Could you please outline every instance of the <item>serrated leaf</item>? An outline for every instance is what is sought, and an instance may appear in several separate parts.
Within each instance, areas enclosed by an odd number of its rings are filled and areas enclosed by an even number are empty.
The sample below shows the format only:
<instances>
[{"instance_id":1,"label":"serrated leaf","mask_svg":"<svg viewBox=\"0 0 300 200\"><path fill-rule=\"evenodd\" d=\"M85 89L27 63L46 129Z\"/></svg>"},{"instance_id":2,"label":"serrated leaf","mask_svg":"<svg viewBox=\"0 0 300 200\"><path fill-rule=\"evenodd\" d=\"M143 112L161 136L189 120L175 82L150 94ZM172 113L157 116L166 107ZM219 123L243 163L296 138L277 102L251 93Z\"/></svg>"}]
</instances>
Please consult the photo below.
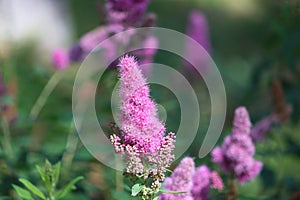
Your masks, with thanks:
<instances>
[{"instance_id":1,"label":"serrated leaf","mask_svg":"<svg viewBox=\"0 0 300 200\"><path fill-rule=\"evenodd\" d=\"M25 200L34 200L33 197L32 197L30 192L16 185L13 185L13 187L16 191L19 197Z\"/></svg>"},{"instance_id":2,"label":"serrated leaf","mask_svg":"<svg viewBox=\"0 0 300 200\"><path fill-rule=\"evenodd\" d=\"M136 184L132 187L131 194L133 196L135 196L143 189L144 185Z\"/></svg>"},{"instance_id":3,"label":"serrated leaf","mask_svg":"<svg viewBox=\"0 0 300 200\"><path fill-rule=\"evenodd\" d=\"M44 194L34 185L29 181L25 179L19 179L20 182L24 184L26 188L32 192L32 193L36 195L42 199L46 200L46 198Z\"/></svg>"},{"instance_id":4,"label":"serrated leaf","mask_svg":"<svg viewBox=\"0 0 300 200\"><path fill-rule=\"evenodd\" d=\"M67 195L70 191L76 188L75 185L78 181L82 180L84 178L81 176L79 177L78 177L71 181L70 183L57 193L56 198L57 200L61 199Z\"/></svg>"}]
</instances>

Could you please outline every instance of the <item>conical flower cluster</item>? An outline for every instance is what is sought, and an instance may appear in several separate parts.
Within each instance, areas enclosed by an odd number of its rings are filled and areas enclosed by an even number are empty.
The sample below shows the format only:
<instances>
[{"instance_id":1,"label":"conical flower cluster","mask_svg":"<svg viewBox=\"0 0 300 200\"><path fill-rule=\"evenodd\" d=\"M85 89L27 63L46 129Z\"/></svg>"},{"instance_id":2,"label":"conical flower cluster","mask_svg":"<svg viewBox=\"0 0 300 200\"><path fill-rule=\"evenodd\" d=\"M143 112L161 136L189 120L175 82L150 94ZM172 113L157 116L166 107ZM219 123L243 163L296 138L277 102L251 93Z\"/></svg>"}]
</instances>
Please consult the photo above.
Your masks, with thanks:
<instances>
[{"instance_id":1,"label":"conical flower cluster","mask_svg":"<svg viewBox=\"0 0 300 200\"><path fill-rule=\"evenodd\" d=\"M195 10L189 13L188 24L186 34L198 43L209 53L211 53L211 47L209 35L209 30L208 23L206 17L202 12ZM202 68L206 72L209 66L208 57L204 51L199 51L199 47L189 40L187 40L185 44L185 60L189 62L184 62L185 66L189 69L192 70L197 66L192 66L191 63L195 64Z\"/></svg>"},{"instance_id":2,"label":"conical flower cluster","mask_svg":"<svg viewBox=\"0 0 300 200\"><path fill-rule=\"evenodd\" d=\"M110 136L111 143L114 145L116 152L121 154L128 165L124 170L125 174L131 177L134 176L146 179L150 178L153 181L148 186L144 188L143 192L151 199L153 195L157 193L165 177L164 174L174 159L175 157L173 154L175 139L175 134L171 132L165 135L165 126L158 120L156 105L149 95L150 90L134 57L124 56L119 60L120 84L121 114L120 117L120 131L113 131L114 134Z\"/></svg>"},{"instance_id":3,"label":"conical flower cluster","mask_svg":"<svg viewBox=\"0 0 300 200\"><path fill-rule=\"evenodd\" d=\"M236 109L235 114L233 125L234 125L231 135L225 137L224 141L221 147L216 147L212 152L212 156L213 162L218 163L224 172L230 172L234 173L238 180L242 183L252 180L256 176L258 175L262 168L262 164L260 161L256 161L253 157L255 153L255 147L252 140L250 135L251 129L251 124L250 120L249 115L245 107L240 107Z\"/></svg>"},{"instance_id":4,"label":"conical flower cluster","mask_svg":"<svg viewBox=\"0 0 300 200\"><path fill-rule=\"evenodd\" d=\"M126 57L121 58L119 63L120 71L120 86L121 108L122 113L121 118L121 127L124 132L124 142L127 144L134 145L140 153L154 153L158 151L161 145L163 137L165 133L165 128L163 124L159 121L157 114L156 106L153 100L149 96L149 87L146 83L146 81L137 65L137 63L133 57L124 56Z\"/></svg>"}]
</instances>

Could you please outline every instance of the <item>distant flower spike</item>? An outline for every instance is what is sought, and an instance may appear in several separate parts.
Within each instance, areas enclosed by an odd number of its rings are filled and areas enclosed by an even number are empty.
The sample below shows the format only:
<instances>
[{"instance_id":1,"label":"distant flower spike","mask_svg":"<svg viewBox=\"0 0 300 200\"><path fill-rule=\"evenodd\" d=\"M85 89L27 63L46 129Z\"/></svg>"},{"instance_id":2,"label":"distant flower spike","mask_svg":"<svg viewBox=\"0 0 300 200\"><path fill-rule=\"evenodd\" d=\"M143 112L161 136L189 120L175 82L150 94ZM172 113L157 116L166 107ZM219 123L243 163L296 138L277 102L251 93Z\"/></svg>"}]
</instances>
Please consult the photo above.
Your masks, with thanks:
<instances>
[{"instance_id":1,"label":"distant flower spike","mask_svg":"<svg viewBox=\"0 0 300 200\"><path fill-rule=\"evenodd\" d=\"M69 65L69 56L67 52L64 49L58 48L56 49L52 52L52 62L53 64L56 69L61 70L66 69Z\"/></svg>"},{"instance_id":2,"label":"distant flower spike","mask_svg":"<svg viewBox=\"0 0 300 200\"><path fill-rule=\"evenodd\" d=\"M255 153L255 147L252 140L250 135L251 131L251 124L250 120L249 115L245 107L240 107L236 109L235 113L233 130L231 135L225 137L224 141L221 147L216 147L212 152L212 160L220 165L221 169L225 172L233 172L236 176L240 183L244 183L251 180L258 175L261 170L263 165L260 161L256 161L253 157Z\"/></svg>"},{"instance_id":3,"label":"distant flower spike","mask_svg":"<svg viewBox=\"0 0 300 200\"><path fill-rule=\"evenodd\" d=\"M106 5L106 9L108 20L111 23L131 23L129 24L136 23L143 16L148 6L149 2L149 0L107 0Z\"/></svg>"},{"instance_id":4,"label":"distant flower spike","mask_svg":"<svg viewBox=\"0 0 300 200\"><path fill-rule=\"evenodd\" d=\"M211 52L211 47L209 33L208 23L206 17L202 12L194 10L195 11L190 12L188 20L188 24L186 32L186 34L198 43L210 54ZM185 58L188 62L184 62L184 64L188 69L192 70L197 66L192 66L190 62L192 62L192 64L195 64L200 67L205 73L209 68L210 62L209 62L207 54L203 51L199 51L199 47L189 40L187 40L185 44Z\"/></svg>"}]
</instances>

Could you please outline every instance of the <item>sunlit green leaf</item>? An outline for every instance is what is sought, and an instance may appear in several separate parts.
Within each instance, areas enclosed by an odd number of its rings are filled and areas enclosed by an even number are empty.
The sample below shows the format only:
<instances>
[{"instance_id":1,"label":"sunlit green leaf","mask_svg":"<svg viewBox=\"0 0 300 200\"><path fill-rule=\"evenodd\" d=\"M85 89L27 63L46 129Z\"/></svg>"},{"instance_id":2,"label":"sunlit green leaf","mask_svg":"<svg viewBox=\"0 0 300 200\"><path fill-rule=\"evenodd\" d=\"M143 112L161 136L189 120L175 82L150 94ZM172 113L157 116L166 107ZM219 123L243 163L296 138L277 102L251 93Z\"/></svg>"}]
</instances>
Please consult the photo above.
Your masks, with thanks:
<instances>
[{"instance_id":1,"label":"sunlit green leaf","mask_svg":"<svg viewBox=\"0 0 300 200\"><path fill-rule=\"evenodd\" d=\"M61 162L59 162L54 166L53 177L54 180L53 181L55 185L58 183L60 172L61 166Z\"/></svg>"},{"instance_id":2,"label":"sunlit green leaf","mask_svg":"<svg viewBox=\"0 0 300 200\"><path fill-rule=\"evenodd\" d=\"M13 187L16 191L18 193L19 197L25 200L34 200L29 191L26 190L16 185L13 185Z\"/></svg>"},{"instance_id":3,"label":"sunlit green leaf","mask_svg":"<svg viewBox=\"0 0 300 200\"><path fill-rule=\"evenodd\" d=\"M144 185L136 184L132 187L131 194L133 196L135 196L143 189Z\"/></svg>"},{"instance_id":4,"label":"sunlit green leaf","mask_svg":"<svg viewBox=\"0 0 300 200\"><path fill-rule=\"evenodd\" d=\"M25 179L19 179L19 181L23 183L27 189L28 189L33 193L39 197L43 199L46 199L45 195L35 186L29 181Z\"/></svg>"}]
</instances>

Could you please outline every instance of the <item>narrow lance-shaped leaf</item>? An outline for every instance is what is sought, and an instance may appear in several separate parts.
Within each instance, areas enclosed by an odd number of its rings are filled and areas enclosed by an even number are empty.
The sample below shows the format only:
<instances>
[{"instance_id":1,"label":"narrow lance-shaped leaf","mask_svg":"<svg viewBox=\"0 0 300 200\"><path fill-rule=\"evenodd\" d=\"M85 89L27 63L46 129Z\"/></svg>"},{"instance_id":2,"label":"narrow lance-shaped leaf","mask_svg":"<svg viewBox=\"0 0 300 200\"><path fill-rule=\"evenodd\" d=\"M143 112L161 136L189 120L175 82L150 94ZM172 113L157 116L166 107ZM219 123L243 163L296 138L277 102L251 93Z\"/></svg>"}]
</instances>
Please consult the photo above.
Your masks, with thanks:
<instances>
[{"instance_id":1,"label":"narrow lance-shaped leaf","mask_svg":"<svg viewBox=\"0 0 300 200\"><path fill-rule=\"evenodd\" d=\"M44 184L46 189L48 192L52 190L53 188L53 184L52 186L53 180L53 168L50 162L46 159L45 164L43 170L43 171L45 178Z\"/></svg>"},{"instance_id":2,"label":"narrow lance-shaped leaf","mask_svg":"<svg viewBox=\"0 0 300 200\"><path fill-rule=\"evenodd\" d=\"M71 181L70 183L57 193L56 198L56 200L62 199L63 198L72 190L76 188L75 185L78 181L82 180L84 178L81 176L79 177L78 177Z\"/></svg>"},{"instance_id":3,"label":"narrow lance-shaped leaf","mask_svg":"<svg viewBox=\"0 0 300 200\"><path fill-rule=\"evenodd\" d=\"M53 176L54 181L53 179L54 186L55 185L58 183L60 172L61 167L61 163L59 161L54 167Z\"/></svg>"},{"instance_id":4,"label":"narrow lance-shaped leaf","mask_svg":"<svg viewBox=\"0 0 300 200\"><path fill-rule=\"evenodd\" d=\"M23 183L27 189L29 189L32 193L36 195L42 199L46 200L46 198L44 194L35 186L29 181L25 179L19 179L19 181Z\"/></svg>"},{"instance_id":5,"label":"narrow lance-shaped leaf","mask_svg":"<svg viewBox=\"0 0 300 200\"><path fill-rule=\"evenodd\" d=\"M34 198L32 197L30 192L16 185L13 185L13 187L16 191L18 193L19 197L25 200L34 200Z\"/></svg>"},{"instance_id":6,"label":"narrow lance-shaped leaf","mask_svg":"<svg viewBox=\"0 0 300 200\"><path fill-rule=\"evenodd\" d=\"M175 194L183 194L187 192L182 191L172 191L160 189L161 194L162 193Z\"/></svg>"},{"instance_id":7,"label":"narrow lance-shaped leaf","mask_svg":"<svg viewBox=\"0 0 300 200\"><path fill-rule=\"evenodd\" d=\"M46 180L46 176L44 172L39 165L36 165L36 168L39 173L40 176L43 182L47 181Z\"/></svg>"}]
</instances>

